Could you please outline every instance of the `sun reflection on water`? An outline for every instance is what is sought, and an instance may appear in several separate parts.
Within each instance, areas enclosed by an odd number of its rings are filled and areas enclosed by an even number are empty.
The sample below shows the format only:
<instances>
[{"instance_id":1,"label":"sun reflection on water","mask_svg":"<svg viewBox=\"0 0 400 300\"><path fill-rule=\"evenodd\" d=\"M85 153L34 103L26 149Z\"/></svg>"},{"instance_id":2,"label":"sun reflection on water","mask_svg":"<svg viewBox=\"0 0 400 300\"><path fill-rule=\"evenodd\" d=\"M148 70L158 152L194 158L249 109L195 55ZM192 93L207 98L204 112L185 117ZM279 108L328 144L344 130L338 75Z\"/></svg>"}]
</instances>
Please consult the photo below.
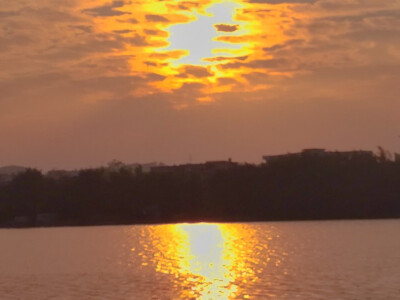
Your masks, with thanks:
<instances>
[{"instance_id":1,"label":"sun reflection on water","mask_svg":"<svg viewBox=\"0 0 400 300\"><path fill-rule=\"evenodd\" d=\"M199 224L195 225L176 225L176 231L184 236L184 242L181 246L181 253L183 256L180 262L181 274L186 274L189 278L194 277L198 284L194 288L194 292L198 292L201 299L226 299L232 297L237 289L237 287L234 283L236 274L232 271L235 258L235 254L228 251L227 246L230 232L224 229L222 225L212 224Z\"/></svg>"},{"instance_id":2,"label":"sun reflection on water","mask_svg":"<svg viewBox=\"0 0 400 300\"><path fill-rule=\"evenodd\" d=\"M248 298L244 286L255 283L258 279L257 274L257 268L263 267L264 263L259 261L257 254L260 250L257 245L257 236L252 234L252 229L240 225L224 224L202 223L198 224L182 224L155 226L148 228L144 234L150 243L144 246L145 253L141 253L143 264L146 268L149 263L153 265L156 271L160 273L172 275L174 289L180 293L180 298L187 299L219 299Z\"/></svg>"}]
</instances>

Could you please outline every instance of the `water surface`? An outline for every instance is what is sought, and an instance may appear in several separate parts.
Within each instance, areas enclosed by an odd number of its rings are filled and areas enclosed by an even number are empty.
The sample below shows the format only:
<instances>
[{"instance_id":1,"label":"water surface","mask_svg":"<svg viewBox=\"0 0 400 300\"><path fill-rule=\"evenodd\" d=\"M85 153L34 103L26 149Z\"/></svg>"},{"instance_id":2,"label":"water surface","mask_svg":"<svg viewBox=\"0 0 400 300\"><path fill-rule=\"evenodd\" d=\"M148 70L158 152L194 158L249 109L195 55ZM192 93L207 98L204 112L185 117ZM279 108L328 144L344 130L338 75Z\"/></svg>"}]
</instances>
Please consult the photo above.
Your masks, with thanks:
<instances>
[{"instance_id":1,"label":"water surface","mask_svg":"<svg viewBox=\"0 0 400 300\"><path fill-rule=\"evenodd\" d=\"M400 220L383 221L339 221L214 224L181 224L146 226L123 226L0 230L0 299L270 299L400 299Z\"/></svg>"}]
</instances>

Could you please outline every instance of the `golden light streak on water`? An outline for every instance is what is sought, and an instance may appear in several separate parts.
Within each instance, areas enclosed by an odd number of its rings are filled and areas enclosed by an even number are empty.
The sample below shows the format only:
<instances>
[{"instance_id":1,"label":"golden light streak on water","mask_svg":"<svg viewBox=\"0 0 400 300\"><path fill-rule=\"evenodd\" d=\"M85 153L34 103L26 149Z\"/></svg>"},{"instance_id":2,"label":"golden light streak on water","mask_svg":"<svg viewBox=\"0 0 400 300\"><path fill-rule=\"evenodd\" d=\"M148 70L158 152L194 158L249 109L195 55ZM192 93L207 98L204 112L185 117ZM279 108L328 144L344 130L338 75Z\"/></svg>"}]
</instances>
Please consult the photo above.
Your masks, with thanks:
<instances>
[{"instance_id":1,"label":"golden light streak on water","mask_svg":"<svg viewBox=\"0 0 400 300\"><path fill-rule=\"evenodd\" d=\"M233 297L238 287L233 283L237 274L233 270L235 258L235 253L229 252L227 244L230 238L230 232L225 229L222 225L212 224L198 224L196 225L177 225L176 230L182 234L185 242L180 245L180 251L184 254L180 262L181 274L185 274L197 278L197 284L193 292L200 295L198 299L227 299Z\"/></svg>"},{"instance_id":2,"label":"golden light streak on water","mask_svg":"<svg viewBox=\"0 0 400 300\"><path fill-rule=\"evenodd\" d=\"M23 229L0 229L0 243L2 247L0 258L0 299L185 299L398 299L398 290L400 241L396 238L399 232L399 220L363 221L283 222L269 223L197 224L112 226Z\"/></svg>"},{"instance_id":3,"label":"golden light streak on water","mask_svg":"<svg viewBox=\"0 0 400 300\"><path fill-rule=\"evenodd\" d=\"M143 259L144 266L147 267L150 260L157 272L173 275L176 289L182 291L181 299L234 299L239 292L242 297L246 295L241 289L238 284L254 283L257 279L255 266L258 262L254 255L253 251L257 242L256 237L248 241L248 248L237 242L252 234L250 229L230 224L219 224L201 223L199 224L183 224L156 226L152 226L150 232L146 231L143 235L144 240L151 241L151 245L144 245L145 249L153 253L153 257L148 257L148 252L139 253Z\"/></svg>"}]
</instances>

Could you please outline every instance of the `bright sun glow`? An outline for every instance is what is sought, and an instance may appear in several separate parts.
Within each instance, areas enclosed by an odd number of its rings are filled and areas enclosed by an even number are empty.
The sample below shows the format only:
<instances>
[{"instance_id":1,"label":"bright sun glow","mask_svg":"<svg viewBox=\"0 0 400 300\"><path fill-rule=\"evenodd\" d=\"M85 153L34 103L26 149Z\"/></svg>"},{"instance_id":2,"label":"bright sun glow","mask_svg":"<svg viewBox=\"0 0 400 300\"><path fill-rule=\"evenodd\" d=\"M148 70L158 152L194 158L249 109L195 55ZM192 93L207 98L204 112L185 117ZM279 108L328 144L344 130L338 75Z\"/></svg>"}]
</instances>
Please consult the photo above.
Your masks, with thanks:
<instances>
[{"instance_id":1,"label":"bright sun glow","mask_svg":"<svg viewBox=\"0 0 400 300\"><path fill-rule=\"evenodd\" d=\"M191 288L184 291L180 298L189 299L233 299L238 289L235 280L240 276L251 273L241 260L239 262L239 255L233 245L233 241L238 238L237 233L232 227L220 224L214 224L203 223L199 224L183 224L159 226L153 226L149 236L153 244L150 248L155 250L153 262L157 271L162 273L174 275L177 280L177 286L186 286Z\"/></svg>"},{"instance_id":2,"label":"bright sun glow","mask_svg":"<svg viewBox=\"0 0 400 300\"><path fill-rule=\"evenodd\" d=\"M185 237L185 242L181 246L181 252L183 256L180 262L181 269L181 273L197 277L200 284L195 287L200 294L202 299L226 299L233 296L237 288L232 282L235 280L235 273L230 271L233 267L234 258L231 253L227 254L226 243L228 238L229 232L225 231L221 225L211 224L197 224L193 225L177 225L175 229Z\"/></svg>"},{"instance_id":3,"label":"bright sun glow","mask_svg":"<svg viewBox=\"0 0 400 300\"><path fill-rule=\"evenodd\" d=\"M139 254L143 259L142 265L146 268L150 267L170 278L172 286L177 293L176 299L225 299L248 299L247 286L257 284L260 267L269 264L273 264L278 268L284 254L283 249L275 247L270 248L266 245L260 246L260 241L254 227L241 224L196 223L198 224L178 224L147 226L143 228L141 241L143 250ZM265 238L271 241L278 235L272 229Z\"/></svg>"},{"instance_id":4,"label":"bright sun glow","mask_svg":"<svg viewBox=\"0 0 400 300\"><path fill-rule=\"evenodd\" d=\"M222 1L224 2L213 4L206 9L206 14L201 14L197 12L192 13L196 20L186 23L174 25L169 27L170 36L168 40L171 45L165 50L185 50L188 54L174 62L177 65L185 64L198 65L206 65L211 63L209 59L219 56L224 56L231 57L237 55L242 55L246 53L245 47L244 43L233 44L233 43L219 41L218 38L222 36L237 36L245 33L244 22L239 22L234 18L236 9L241 6L236 2L230 1Z\"/></svg>"},{"instance_id":5,"label":"bright sun glow","mask_svg":"<svg viewBox=\"0 0 400 300\"><path fill-rule=\"evenodd\" d=\"M113 7L112 11L94 10L91 14L115 14L115 18L109 17L92 19L96 24L96 31L100 33L108 32L116 38L104 40L104 43L116 44L125 41L123 50L113 52L109 57L110 61L115 60L127 59L130 75L142 78L146 83L133 89L131 95L140 97L159 93L176 94L172 101L176 103L175 108L184 108L187 104L184 99L190 96L202 103L216 100L225 93L236 92L248 94L270 88L271 84L267 79L282 76L291 76L291 70L277 72L272 56L266 49L271 46L284 43L289 37L284 34L289 31L296 15L292 12L290 16L285 13L285 5L280 6L280 10L276 9L275 5L265 4L261 10L258 4L243 0L212 0L190 1L166 0L164 1L154 1L130 2L122 7L118 0L112 5L106 4L102 9ZM108 68L108 77L120 73L120 69ZM86 4L80 11L93 10L93 5ZM96 98L87 100L94 103L97 99L106 97L101 94ZM98 35L99 39L107 37L106 35Z\"/></svg>"}]
</instances>

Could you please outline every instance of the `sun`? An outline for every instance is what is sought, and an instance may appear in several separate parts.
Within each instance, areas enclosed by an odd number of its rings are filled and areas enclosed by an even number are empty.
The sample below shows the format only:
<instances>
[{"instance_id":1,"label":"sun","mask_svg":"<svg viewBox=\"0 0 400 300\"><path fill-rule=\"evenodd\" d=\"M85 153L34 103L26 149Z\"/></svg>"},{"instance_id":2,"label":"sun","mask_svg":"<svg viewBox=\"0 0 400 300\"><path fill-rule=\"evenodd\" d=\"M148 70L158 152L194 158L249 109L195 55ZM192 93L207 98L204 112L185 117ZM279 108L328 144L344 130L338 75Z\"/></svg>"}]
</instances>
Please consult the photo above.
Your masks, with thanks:
<instances>
[{"instance_id":1,"label":"sun","mask_svg":"<svg viewBox=\"0 0 400 300\"><path fill-rule=\"evenodd\" d=\"M172 25L167 28L169 32L169 36L168 40L169 46L162 50L170 51L183 50L187 54L182 57L171 61L173 66L190 65L203 65L201 66L215 64L219 61L215 58L222 57L232 57L244 55L248 52L245 43L234 43L225 41L222 37L244 35L246 31L244 22L235 20L236 9L240 8L243 5L235 1L223 1L209 5L202 14L196 11L191 13L191 18L195 20L187 23Z\"/></svg>"},{"instance_id":2,"label":"sun","mask_svg":"<svg viewBox=\"0 0 400 300\"><path fill-rule=\"evenodd\" d=\"M196 99L202 103L215 101L217 95L235 90L243 91L248 85L241 66L249 57L255 58L255 50L258 49L255 35L258 29L256 20L247 13L252 5L242 0L208 0L193 2L189 5L179 5L180 1L171 0L147 5L144 12L145 18L149 16L157 16L157 22L150 22L146 25L153 30L144 30L148 33L159 33L158 36L149 36L147 41L153 42L145 50L139 60L140 53L135 53L132 66L132 70L143 70L161 75L163 80L150 83L143 89L143 93L154 90L170 93L174 91L178 91L187 94L189 89L193 89L194 94L199 95ZM144 62L143 66L133 65L138 61Z\"/></svg>"}]
</instances>

